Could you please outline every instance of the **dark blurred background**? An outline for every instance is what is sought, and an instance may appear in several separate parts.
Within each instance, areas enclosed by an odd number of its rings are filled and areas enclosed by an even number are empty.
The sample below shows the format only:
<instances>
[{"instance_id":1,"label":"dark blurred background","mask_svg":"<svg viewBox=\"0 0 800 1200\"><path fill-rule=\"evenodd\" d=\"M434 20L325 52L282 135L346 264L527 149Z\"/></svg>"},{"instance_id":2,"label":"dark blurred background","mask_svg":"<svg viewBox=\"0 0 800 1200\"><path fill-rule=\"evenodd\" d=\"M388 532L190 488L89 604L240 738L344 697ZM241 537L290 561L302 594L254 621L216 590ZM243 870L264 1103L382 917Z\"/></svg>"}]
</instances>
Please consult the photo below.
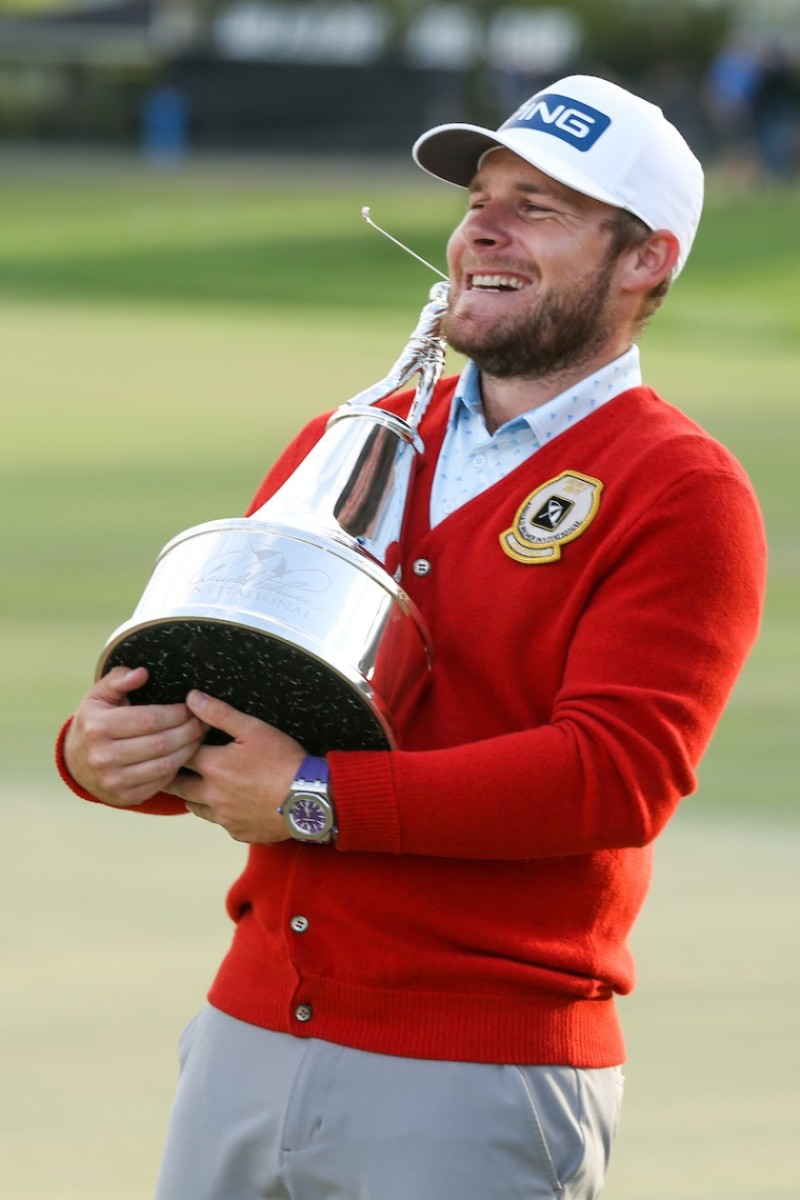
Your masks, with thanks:
<instances>
[{"instance_id":1,"label":"dark blurred background","mask_svg":"<svg viewBox=\"0 0 800 1200\"><path fill-rule=\"evenodd\" d=\"M433 4L412 0L301 0L292 4L263 0L0 0L0 138L4 144L138 148L152 157L175 162L192 151L405 153L419 132L442 121L466 119L496 125L542 84L575 71L612 77L658 103L679 126L707 164L720 160L775 175L794 174L800 158L800 0L554 0L547 4L477 0Z\"/></svg>"}]
</instances>

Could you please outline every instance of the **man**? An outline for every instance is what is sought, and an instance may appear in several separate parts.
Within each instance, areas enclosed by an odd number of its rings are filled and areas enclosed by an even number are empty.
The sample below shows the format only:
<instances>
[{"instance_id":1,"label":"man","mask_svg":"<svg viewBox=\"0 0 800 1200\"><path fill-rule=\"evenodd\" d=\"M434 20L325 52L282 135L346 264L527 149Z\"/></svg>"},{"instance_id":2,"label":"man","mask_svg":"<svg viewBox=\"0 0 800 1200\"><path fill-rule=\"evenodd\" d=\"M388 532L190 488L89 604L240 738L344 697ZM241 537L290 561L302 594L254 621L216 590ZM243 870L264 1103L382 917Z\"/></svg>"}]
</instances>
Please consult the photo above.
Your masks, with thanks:
<instances>
[{"instance_id":1,"label":"man","mask_svg":"<svg viewBox=\"0 0 800 1200\"><path fill-rule=\"evenodd\" d=\"M633 968L626 940L649 884L652 842L695 782L694 772L758 629L764 582L764 539L757 503L743 471L726 450L642 384L634 340L687 259L702 208L702 169L682 138L657 108L605 80L566 77L530 100L497 132L455 124L420 137L413 153L422 168L468 190L467 212L449 241L450 301L445 335L470 361L460 378L441 381L421 425L426 451L411 488L401 550L403 585L422 612L436 651L431 688L402 724L397 751L330 752L325 760L304 761L304 748L276 729L195 691L179 706L129 706L126 698L146 681L144 668L116 668L92 688L61 736L60 770L78 795L148 812L193 812L250 845L248 864L227 899L237 933L202 1011L183 1036L181 1079L158 1192L159 1200L300 1200L511 1200L515 1197L595 1198L602 1187L621 1102L623 1046L613 997L632 988ZM287 818L292 787L314 778L330 807L332 828L310 845ZM269 474L254 500L253 510L281 485L323 433L324 417L303 431ZM209 725L232 736L225 746L200 744ZM385 405L405 413L408 398L394 396Z\"/></svg>"}]
</instances>

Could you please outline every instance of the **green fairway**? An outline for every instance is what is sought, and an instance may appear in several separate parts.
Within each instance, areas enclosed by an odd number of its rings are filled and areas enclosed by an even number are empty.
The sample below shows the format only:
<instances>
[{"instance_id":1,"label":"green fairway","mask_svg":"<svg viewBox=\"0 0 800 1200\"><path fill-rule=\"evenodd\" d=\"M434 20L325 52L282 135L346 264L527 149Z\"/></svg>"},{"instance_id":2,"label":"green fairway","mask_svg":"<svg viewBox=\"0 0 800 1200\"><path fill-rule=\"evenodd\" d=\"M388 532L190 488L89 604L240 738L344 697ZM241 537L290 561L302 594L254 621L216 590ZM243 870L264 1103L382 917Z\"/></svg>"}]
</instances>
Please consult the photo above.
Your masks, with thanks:
<instances>
[{"instance_id":1,"label":"green fairway","mask_svg":"<svg viewBox=\"0 0 800 1200\"><path fill-rule=\"evenodd\" d=\"M311 412L336 405L386 373L414 323L434 276L361 222L360 207L368 201L375 219L434 262L442 262L445 238L462 205L460 194L392 164L361 165L350 184L329 164L194 167L178 174L149 173L133 164L89 162L4 170L0 177L0 324L6 387L0 454L5 491L2 648L8 686L4 695L2 761L6 773L41 772L54 723L84 687L106 635L131 614L158 551L171 536L202 520L239 514L276 451ZM642 342L646 379L705 425L743 459L762 499L771 547L770 597L763 635L704 768L700 805L794 812L794 666L800 654L800 561L792 518L800 455L800 409L794 395L800 362L800 303L796 296L800 243L795 234L797 193L732 196L714 185L692 263Z\"/></svg>"},{"instance_id":2,"label":"green fairway","mask_svg":"<svg viewBox=\"0 0 800 1200\"><path fill-rule=\"evenodd\" d=\"M176 1077L177 1035L201 1000L229 936L220 897L242 861L243 850L214 828L189 818L157 819L94 809L43 783L1 790L7 842L16 852L0 878L5 920L0 945L7 982L0 1007L2 1034L0 1077L0 1195L18 1200L145 1200L151 1193ZM797 875L800 830L701 817L686 809L662 838L653 890L634 939L640 978L636 994L620 1003L629 1051L623 1121L604 1200L747 1200L766 1191L772 1200L795 1200L798 1054L797 1023L800 965L794 952L800 933Z\"/></svg>"},{"instance_id":3,"label":"green fairway","mask_svg":"<svg viewBox=\"0 0 800 1200\"><path fill-rule=\"evenodd\" d=\"M198 164L176 173L149 173L132 161L88 159L81 162L7 161L0 167L0 332L5 392L0 429L2 496L0 795L6 822L4 963L8 980L0 1006L3 1114L0 1193L16 1200L132 1200L149 1195L173 1084L174 1041L202 994L229 935L221 899L243 850L198 821L146 819L80 804L54 778L51 763L55 730L89 684L104 639L133 611L158 551L169 538L192 524L241 512L275 453L312 412L334 407L384 374L406 340L434 277L360 221L360 207L438 266L462 203L459 193L395 164L362 164L348 173L324 163ZM738 195L712 180L707 213L690 265L641 343L645 379L729 446L748 468L762 502L770 541L770 587L763 632L701 769L700 787L663 839L652 897L636 933L641 985L622 1010L631 1052L624 1128L606 1195L614 1200L749 1200L761 1190L777 1200L797 1195L796 1129L787 1116L798 1104L796 1060L800 968L797 963L798 665L800 661L800 549L793 520L800 476L800 242L796 230L800 190ZM689 528L686 543L702 568L703 541Z\"/></svg>"}]
</instances>

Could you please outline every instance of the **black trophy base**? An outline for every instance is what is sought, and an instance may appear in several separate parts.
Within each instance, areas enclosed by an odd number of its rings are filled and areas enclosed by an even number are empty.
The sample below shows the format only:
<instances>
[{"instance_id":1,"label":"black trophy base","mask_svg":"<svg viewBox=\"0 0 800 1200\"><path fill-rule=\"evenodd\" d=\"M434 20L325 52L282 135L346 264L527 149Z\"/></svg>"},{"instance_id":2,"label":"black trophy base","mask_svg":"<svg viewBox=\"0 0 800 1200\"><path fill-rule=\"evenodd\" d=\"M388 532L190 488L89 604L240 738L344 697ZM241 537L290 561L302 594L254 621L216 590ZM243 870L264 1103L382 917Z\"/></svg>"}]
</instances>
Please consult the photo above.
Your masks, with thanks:
<instances>
[{"instance_id":1,"label":"black trophy base","mask_svg":"<svg viewBox=\"0 0 800 1200\"><path fill-rule=\"evenodd\" d=\"M182 703L190 689L198 689L274 726L296 739L312 755L323 755L331 749L360 750L389 749L390 743L384 727L356 686L307 652L258 630L218 621L183 619L149 625L131 632L112 648L102 666L103 675L115 666L148 667L149 681L129 697L134 704ZM207 741L225 742L228 737L212 732Z\"/></svg>"}]
</instances>

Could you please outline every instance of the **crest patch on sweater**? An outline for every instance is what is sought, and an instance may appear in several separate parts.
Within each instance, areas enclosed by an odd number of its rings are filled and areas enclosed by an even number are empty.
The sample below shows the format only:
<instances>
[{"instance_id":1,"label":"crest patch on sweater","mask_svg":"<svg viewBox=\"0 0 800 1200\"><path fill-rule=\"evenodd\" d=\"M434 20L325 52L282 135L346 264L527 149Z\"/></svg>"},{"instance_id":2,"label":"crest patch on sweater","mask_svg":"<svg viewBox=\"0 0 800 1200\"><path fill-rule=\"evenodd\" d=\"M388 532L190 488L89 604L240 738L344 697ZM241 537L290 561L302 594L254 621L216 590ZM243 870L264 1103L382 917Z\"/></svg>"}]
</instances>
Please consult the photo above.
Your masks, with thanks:
<instances>
[{"instance_id":1,"label":"crest patch on sweater","mask_svg":"<svg viewBox=\"0 0 800 1200\"><path fill-rule=\"evenodd\" d=\"M580 536L592 521L598 511L603 484L599 480L574 471L567 471L548 481L528 496L517 511L513 525L502 533L499 540L505 553L517 561L532 564L558 561L561 556L561 546Z\"/></svg>"}]
</instances>

